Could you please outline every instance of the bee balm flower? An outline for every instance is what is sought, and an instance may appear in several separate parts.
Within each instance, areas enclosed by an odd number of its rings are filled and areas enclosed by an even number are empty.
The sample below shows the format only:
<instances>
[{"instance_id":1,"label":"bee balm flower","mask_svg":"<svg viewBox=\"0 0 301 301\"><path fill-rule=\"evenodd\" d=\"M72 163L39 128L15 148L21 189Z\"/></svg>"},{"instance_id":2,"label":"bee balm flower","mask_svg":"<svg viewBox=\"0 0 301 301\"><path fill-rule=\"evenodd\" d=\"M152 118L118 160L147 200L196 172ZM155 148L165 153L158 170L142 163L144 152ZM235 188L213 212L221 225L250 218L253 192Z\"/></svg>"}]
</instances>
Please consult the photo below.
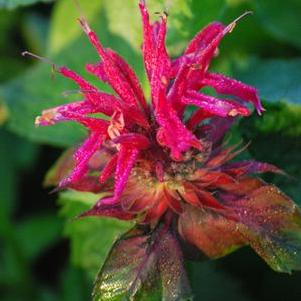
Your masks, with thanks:
<instances>
[{"instance_id":1,"label":"bee balm flower","mask_svg":"<svg viewBox=\"0 0 301 301\"><path fill-rule=\"evenodd\" d=\"M251 175L264 172L283 173L271 164L254 161L231 162L240 151L237 147L227 147L221 142L234 120L240 116L248 116L251 112L248 104L252 104L259 115L264 111L255 89L234 79L208 70L223 37L233 30L237 20L226 26L218 22L211 23L196 35L179 58L170 59L165 44L167 17L164 13L157 22L151 24L144 1L139 1L144 37L142 49L145 68L151 89L150 102L146 100L137 76L124 59L111 49L103 47L96 34L90 28L85 19L80 19L81 26L100 57L100 62L86 65L86 70L110 85L115 93L110 94L100 91L76 73L65 67L57 67L57 71L77 84L83 95L83 100L46 110L36 120L36 125L50 125L64 121L75 121L88 128L89 136L73 154L74 167L70 174L61 181L59 186L78 190L108 193L94 207L81 216L107 216L127 220L135 220L138 228L123 238L114 248L110 256L119 256L119 248L126 252L123 244L130 240L132 245L139 242L132 237L143 239L155 230L160 232L161 241L151 236L156 244L166 244L177 251L180 259L181 253L176 237L180 237L189 245L194 245L210 258L220 257L243 245L250 245L274 270L288 272L301 267L300 254L300 211L293 202L276 188ZM100 276L98 291L105 295L109 287L101 285L110 269L105 266ZM206 86L212 87L218 94L229 95L225 98L206 95L201 91ZM156 264L160 265L162 255L171 256L166 245L161 256L156 253ZM187 107L195 106L195 111L187 117ZM106 119L94 117L93 113L103 113ZM117 293L113 286L108 291ZM128 280L132 286L136 281ZM179 269L182 263L177 261ZM137 288L132 290L132 296Z\"/></svg>"}]
</instances>

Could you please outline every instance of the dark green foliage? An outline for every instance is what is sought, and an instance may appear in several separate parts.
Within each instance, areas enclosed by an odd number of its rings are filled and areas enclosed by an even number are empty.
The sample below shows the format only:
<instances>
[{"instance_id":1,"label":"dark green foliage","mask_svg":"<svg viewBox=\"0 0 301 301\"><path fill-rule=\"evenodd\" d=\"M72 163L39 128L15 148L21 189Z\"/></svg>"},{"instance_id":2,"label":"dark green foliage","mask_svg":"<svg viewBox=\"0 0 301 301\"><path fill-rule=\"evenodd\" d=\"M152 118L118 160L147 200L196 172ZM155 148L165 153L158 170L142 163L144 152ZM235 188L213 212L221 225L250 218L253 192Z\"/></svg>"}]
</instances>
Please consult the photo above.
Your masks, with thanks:
<instances>
[{"instance_id":1,"label":"dark green foliage","mask_svg":"<svg viewBox=\"0 0 301 301\"><path fill-rule=\"evenodd\" d=\"M31 5L40 2L50 2L54 0L0 0L0 8L4 8L13 9L19 7L17 6L22 6Z\"/></svg>"}]
</instances>

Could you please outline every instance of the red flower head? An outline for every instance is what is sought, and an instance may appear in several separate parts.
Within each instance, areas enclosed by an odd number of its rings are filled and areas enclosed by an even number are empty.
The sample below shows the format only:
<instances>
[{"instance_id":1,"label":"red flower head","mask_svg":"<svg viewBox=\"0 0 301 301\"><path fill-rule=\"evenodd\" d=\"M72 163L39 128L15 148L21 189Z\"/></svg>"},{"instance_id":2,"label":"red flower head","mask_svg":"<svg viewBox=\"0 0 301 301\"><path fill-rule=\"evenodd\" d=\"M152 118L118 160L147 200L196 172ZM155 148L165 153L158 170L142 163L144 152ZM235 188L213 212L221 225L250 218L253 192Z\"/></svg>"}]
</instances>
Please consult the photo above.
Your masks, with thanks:
<instances>
[{"instance_id":1,"label":"red flower head","mask_svg":"<svg viewBox=\"0 0 301 301\"><path fill-rule=\"evenodd\" d=\"M104 48L95 33L90 28L85 19L80 19L81 26L102 60L97 63L86 65L87 70L112 87L115 93L109 94L100 91L73 71L65 67L57 68L58 72L76 82L84 96L83 100L44 111L36 121L37 125L51 125L58 122L71 120L81 123L89 130L89 136L75 152L73 156L75 164L71 173L59 183L59 187L96 192L107 191L107 196L98 201L94 207L83 215L109 216L127 220L134 219L140 224L146 224L155 227L163 216L173 216L177 223L178 232L184 241L197 247L209 257L220 257L242 245L251 245L275 270L286 271L300 267L300 244L294 233L300 230L300 212L293 203L276 188L250 175L258 172L282 172L273 165L252 161L230 162L240 151L232 147L224 147L222 140L236 117L250 115L249 103L254 106L259 115L264 111L255 89L243 83L220 74L209 72L209 65L217 53L218 46L224 36L232 31L237 20L226 26L218 22L211 23L196 35L179 58L170 59L165 44L167 15L163 14L157 22L151 24L144 1L140 1L144 40L142 48L145 68L151 88L151 100L147 102L135 73L117 53L108 48ZM229 95L231 98L219 98L203 94L202 87L211 86L218 94ZM101 119L90 115L96 113L101 113L107 117ZM188 116L192 105L196 110Z\"/></svg>"}]
</instances>

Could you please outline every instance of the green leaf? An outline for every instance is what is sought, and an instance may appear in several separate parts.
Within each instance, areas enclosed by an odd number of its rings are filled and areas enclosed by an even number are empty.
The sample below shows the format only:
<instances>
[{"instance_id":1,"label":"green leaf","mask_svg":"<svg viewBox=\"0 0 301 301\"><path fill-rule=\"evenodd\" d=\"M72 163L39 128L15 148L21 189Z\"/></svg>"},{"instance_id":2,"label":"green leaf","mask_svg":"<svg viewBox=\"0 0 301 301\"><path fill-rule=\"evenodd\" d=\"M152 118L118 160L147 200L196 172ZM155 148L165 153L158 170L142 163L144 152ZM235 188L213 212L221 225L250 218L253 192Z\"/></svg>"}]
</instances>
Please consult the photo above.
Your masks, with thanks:
<instances>
[{"instance_id":1,"label":"green leaf","mask_svg":"<svg viewBox=\"0 0 301 301\"><path fill-rule=\"evenodd\" d=\"M232 278L232 277L216 267L216 262L204 262L200 263L194 262L189 262L188 266L189 274L191 280L192 286L192 290L194 294L194 300L217 301L224 300L226 295L228 300L235 301L246 301L251 300L242 289L242 283L237 279Z\"/></svg>"},{"instance_id":2,"label":"green leaf","mask_svg":"<svg viewBox=\"0 0 301 301\"><path fill-rule=\"evenodd\" d=\"M259 118L255 115L250 118L249 121L243 121L243 125L240 127L242 132L246 132L250 133L250 127L252 127L253 132L257 134L263 134L265 135L279 133L283 138L297 138L301 136L301 106L282 102L277 103L265 103L265 107L267 111Z\"/></svg>"},{"instance_id":3,"label":"green leaf","mask_svg":"<svg viewBox=\"0 0 301 301\"><path fill-rule=\"evenodd\" d=\"M53 244L60 238L60 234L62 230L62 222L57 216L49 214L44 215L40 214L38 216L34 216L30 217L25 220L20 222L17 227L15 235L22 249L23 253L29 260L33 259L41 253L44 249Z\"/></svg>"},{"instance_id":4,"label":"green leaf","mask_svg":"<svg viewBox=\"0 0 301 301\"><path fill-rule=\"evenodd\" d=\"M37 153L37 148L33 145L14 135L1 128L0 131L0 201L0 234L2 229L2 223L4 226L4 221L8 220L13 211L15 207L15 203L18 193L17 187L18 183L19 174L21 170L25 168L29 168L29 165L33 164L33 162Z\"/></svg>"},{"instance_id":5,"label":"green leaf","mask_svg":"<svg viewBox=\"0 0 301 301\"><path fill-rule=\"evenodd\" d=\"M0 8L4 8L13 9L19 6L23 6L30 5L40 2L49 3L47 2L51 2L54 0L0 0Z\"/></svg>"},{"instance_id":6,"label":"green leaf","mask_svg":"<svg viewBox=\"0 0 301 301\"><path fill-rule=\"evenodd\" d=\"M259 89L260 97L271 102L277 102L281 100L286 102L290 102L298 104L301 104L301 84L300 86L301 78L301 58L296 59L286 60L261 60L251 61L249 65L245 68L240 70L236 70L236 77L245 82L254 86Z\"/></svg>"},{"instance_id":7,"label":"green leaf","mask_svg":"<svg viewBox=\"0 0 301 301\"><path fill-rule=\"evenodd\" d=\"M158 301L163 300L167 301L186 300L191 300L190 290L183 264L182 254L176 238L166 229L165 225L150 232L145 231L144 229L134 228L121 237L113 246L96 280L93 295L95 301L141 300Z\"/></svg>"},{"instance_id":8,"label":"green leaf","mask_svg":"<svg viewBox=\"0 0 301 301\"><path fill-rule=\"evenodd\" d=\"M300 48L301 47L300 32L301 20L300 16L301 6L301 2L298 0L291 0L287 2L283 2L282 0L255 0L256 7L258 14L266 28L268 30L279 39L290 43Z\"/></svg>"},{"instance_id":9,"label":"green leaf","mask_svg":"<svg viewBox=\"0 0 301 301\"><path fill-rule=\"evenodd\" d=\"M48 66L44 65L37 65L25 75L5 86L5 87L2 91L2 96L8 107L10 117L8 125L9 129L20 135L24 136L34 141L38 141L42 143L49 143L60 146L71 145L80 139L85 133L83 129L72 123L60 124L53 127L47 127L35 128L34 123L36 116L38 116L43 109L58 105L63 102L56 100L60 98L63 99L58 90L61 86L61 91L68 90L66 83L59 79L52 81L50 78L50 70ZM65 98L64 102L67 102Z\"/></svg>"},{"instance_id":10,"label":"green leaf","mask_svg":"<svg viewBox=\"0 0 301 301\"><path fill-rule=\"evenodd\" d=\"M273 175L272 174L264 176L265 181L273 183L279 187L286 193L296 202L301 206L301 187L299 183L301 182L301 171L299 166L301 147L301 110L300 106L290 104L278 103L266 103L266 111L260 119L255 115L250 118L243 120L240 124L240 129L245 141L252 141L248 149L251 155L257 160L270 163L276 165L287 173L288 177Z\"/></svg>"},{"instance_id":11,"label":"green leaf","mask_svg":"<svg viewBox=\"0 0 301 301\"><path fill-rule=\"evenodd\" d=\"M77 266L84 268L87 273L93 278L105 259L115 239L131 226L131 223L127 223L116 220L104 218L93 218L95 217L73 219L78 215L93 206L100 196L90 193L83 193L72 191L68 191L60 194L59 203L62 207L60 214L66 218L66 222L64 232L70 239L71 245L71 261Z\"/></svg>"},{"instance_id":12,"label":"green leaf","mask_svg":"<svg viewBox=\"0 0 301 301\"><path fill-rule=\"evenodd\" d=\"M51 24L49 38L48 52L51 56L55 54L59 53L75 42L79 37L83 36L83 32L80 26L75 22L80 16L80 12L72 2L64 0L56 3L54 11L51 18ZM93 24L98 17L102 9L104 1L99 1L93 0L91 1L79 1L82 10L87 20ZM71 57L75 55L77 58L76 52L73 52L72 56L70 52ZM99 30L96 27L95 30Z\"/></svg>"},{"instance_id":13,"label":"green leaf","mask_svg":"<svg viewBox=\"0 0 301 301\"><path fill-rule=\"evenodd\" d=\"M90 279L88 279L83 271L79 269L72 266L68 266L63 272L61 276L61 281L60 281L62 288L61 287L60 301L77 301L90 300L91 296L92 285Z\"/></svg>"},{"instance_id":14,"label":"green leaf","mask_svg":"<svg viewBox=\"0 0 301 301\"><path fill-rule=\"evenodd\" d=\"M31 12L26 14L23 21L22 28L23 34L27 44L32 51L32 52L37 53L45 53L47 46L46 47L49 25L49 20L45 17L44 17L40 14Z\"/></svg>"}]
</instances>

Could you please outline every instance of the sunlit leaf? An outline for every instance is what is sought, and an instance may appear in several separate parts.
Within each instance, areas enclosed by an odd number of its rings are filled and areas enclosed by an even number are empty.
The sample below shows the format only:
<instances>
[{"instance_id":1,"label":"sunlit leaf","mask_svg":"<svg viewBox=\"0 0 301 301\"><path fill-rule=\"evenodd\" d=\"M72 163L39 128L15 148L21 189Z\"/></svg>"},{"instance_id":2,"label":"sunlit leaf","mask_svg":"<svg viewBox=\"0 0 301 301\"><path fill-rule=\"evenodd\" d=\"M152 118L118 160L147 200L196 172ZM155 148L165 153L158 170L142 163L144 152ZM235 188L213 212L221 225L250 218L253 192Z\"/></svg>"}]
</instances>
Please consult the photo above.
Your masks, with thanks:
<instances>
[{"instance_id":1,"label":"sunlit leaf","mask_svg":"<svg viewBox=\"0 0 301 301\"><path fill-rule=\"evenodd\" d=\"M68 191L60 194L59 202L62 207L60 212L61 216L66 217L66 222L64 232L66 236L70 238L71 248L71 261L77 266L81 267L93 278L101 265L104 261L114 241L125 231L132 225L128 222L123 222L107 218L88 217L84 218L76 219L79 214L91 208L95 202L99 199L100 195L95 195L91 193L81 193L73 191Z\"/></svg>"}]
</instances>

